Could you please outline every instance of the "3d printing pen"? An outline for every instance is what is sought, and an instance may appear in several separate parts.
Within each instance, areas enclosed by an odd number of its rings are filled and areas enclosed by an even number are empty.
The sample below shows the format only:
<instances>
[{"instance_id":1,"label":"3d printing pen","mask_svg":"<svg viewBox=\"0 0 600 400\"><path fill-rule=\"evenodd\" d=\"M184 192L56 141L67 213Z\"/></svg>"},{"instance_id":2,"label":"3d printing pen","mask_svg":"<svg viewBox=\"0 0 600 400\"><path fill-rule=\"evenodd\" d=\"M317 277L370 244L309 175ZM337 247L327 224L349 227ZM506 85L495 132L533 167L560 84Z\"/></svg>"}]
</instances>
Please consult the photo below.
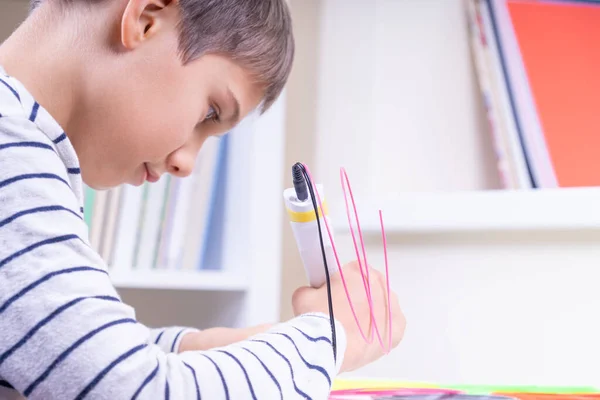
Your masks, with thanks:
<instances>
[{"instance_id":1,"label":"3d printing pen","mask_svg":"<svg viewBox=\"0 0 600 400\"><path fill-rule=\"evenodd\" d=\"M310 285L314 287L320 287L327 283L327 274L331 278L334 274L339 273L356 323L363 339L370 344L375 334L386 355L392 348L392 323L388 257L387 256L387 245L381 209L379 213L383 243L387 292L388 345L384 345L382 336L375 320L368 269L368 263L362 234L359 234L364 259L362 265L363 281L370 308L370 323L366 325L372 328L367 336L361 326L343 277L343 271L338 270L339 263L333 241L333 236L328 228L330 224L322 185L314 185L312 177L306 166L297 162L292 168L293 182L293 188L284 189L284 198L291 225ZM358 216L348 178L344 168L340 168L340 175L345 195L347 187L352 203L359 233ZM349 205L346 198L346 207L355 249L358 257L358 248L352 228ZM329 313L333 322L333 311L330 291L328 289L329 299ZM333 350L335 356L335 326L332 321ZM328 264L325 270L324 260Z\"/></svg>"},{"instance_id":2,"label":"3d printing pen","mask_svg":"<svg viewBox=\"0 0 600 400\"><path fill-rule=\"evenodd\" d=\"M319 226L316 221L317 217L301 164L294 164L292 171L294 187L285 189L283 195L290 222L309 283L313 287L320 287L326 283L326 276L319 232ZM326 218L330 226L330 221L322 185L315 184L323 207L322 211L317 200L317 205L319 213L323 245L330 277L334 275L338 270L331 240L322 218Z\"/></svg>"}]
</instances>

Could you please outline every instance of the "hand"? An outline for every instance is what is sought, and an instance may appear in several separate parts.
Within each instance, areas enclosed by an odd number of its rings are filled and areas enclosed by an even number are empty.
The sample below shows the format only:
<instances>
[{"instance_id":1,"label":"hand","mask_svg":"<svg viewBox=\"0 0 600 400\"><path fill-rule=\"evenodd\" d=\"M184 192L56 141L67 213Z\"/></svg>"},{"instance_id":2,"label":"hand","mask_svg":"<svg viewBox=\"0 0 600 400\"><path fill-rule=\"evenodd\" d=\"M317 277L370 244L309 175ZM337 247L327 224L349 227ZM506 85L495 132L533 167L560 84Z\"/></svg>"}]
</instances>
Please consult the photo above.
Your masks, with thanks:
<instances>
[{"instance_id":1,"label":"hand","mask_svg":"<svg viewBox=\"0 0 600 400\"><path fill-rule=\"evenodd\" d=\"M361 327L367 339L372 331L373 339L370 344L364 340L353 316L343 284L339 274L331 275L331 290L334 318L343 325L347 338L347 345L341 372L346 372L354 370L370 363L380 358L385 353L370 322L370 308L358 262L353 262L343 266L343 272L348 292ZM385 276L375 269L369 268L369 276L374 313L374 318L386 349L389 342L389 332L387 298ZM327 284L319 288L301 287L294 293L292 301L295 315L313 312L321 312L328 315ZM390 293L390 301L392 321L392 348L397 347L403 337L406 323L405 318L400 308L397 297L394 293Z\"/></svg>"},{"instance_id":2,"label":"hand","mask_svg":"<svg viewBox=\"0 0 600 400\"><path fill-rule=\"evenodd\" d=\"M190 351L203 351L225 346L245 340L254 335L265 332L270 329L273 325L267 324L246 328L239 329L227 328L212 328L197 332L189 333L182 338L179 348L179 352Z\"/></svg>"}]
</instances>

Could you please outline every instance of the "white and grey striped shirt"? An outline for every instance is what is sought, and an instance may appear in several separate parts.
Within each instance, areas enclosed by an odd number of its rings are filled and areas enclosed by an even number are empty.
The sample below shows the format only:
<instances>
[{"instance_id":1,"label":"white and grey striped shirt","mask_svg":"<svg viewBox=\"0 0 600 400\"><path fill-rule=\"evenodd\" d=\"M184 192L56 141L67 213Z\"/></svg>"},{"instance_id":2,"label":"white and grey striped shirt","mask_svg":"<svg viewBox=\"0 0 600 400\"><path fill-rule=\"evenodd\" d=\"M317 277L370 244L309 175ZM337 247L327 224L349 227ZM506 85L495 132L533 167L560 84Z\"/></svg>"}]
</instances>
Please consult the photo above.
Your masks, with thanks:
<instances>
[{"instance_id":1,"label":"white and grey striped shirt","mask_svg":"<svg viewBox=\"0 0 600 400\"><path fill-rule=\"evenodd\" d=\"M318 314L303 315L240 343L213 350L177 353L179 342L186 329L182 327L151 329L136 320L134 310L122 302L111 282L104 262L90 246L87 226L83 219L83 188L77 155L59 124L35 100L22 84L0 68L0 398L61 399L261 399L327 398L332 381L339 370L346 344L342 325L336 324L338 353L336 366L332 352L329 316Z\"/></svg>"}]
</instances>

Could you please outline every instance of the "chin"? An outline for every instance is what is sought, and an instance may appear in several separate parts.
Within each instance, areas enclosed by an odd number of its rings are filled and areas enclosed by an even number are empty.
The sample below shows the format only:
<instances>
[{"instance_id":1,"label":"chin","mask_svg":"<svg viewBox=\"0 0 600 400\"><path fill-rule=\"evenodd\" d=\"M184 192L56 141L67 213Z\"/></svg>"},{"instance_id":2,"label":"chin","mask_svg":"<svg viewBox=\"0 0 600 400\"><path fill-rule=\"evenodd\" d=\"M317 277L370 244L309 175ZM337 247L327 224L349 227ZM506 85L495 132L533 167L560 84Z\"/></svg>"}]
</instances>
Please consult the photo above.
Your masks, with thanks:
<instances>
[{"instance_id":1,"label":"chin","mask_svg":"<svg viewBox=\"0 0 600 400\"><path fill-rule=\"evenodd\" d=\"M122 184L126 185L135 186L133 187L138 187L142 186L145 182L131 182L127 181L129 182L125 182Z\"/></svg>"},{"instance_id":2,"label":"chin","mask_svg":"<svg viewBox=\"0 0 600 400\"><path fill-rule=\"evenodd\" d=\"M111 188L111 187L99 185L91 185L86 183L87 186L92 189L96 191L103 191L110 190Z\"/></svg>"},{"instance_id":3,"label":"chin","mask_svg":"<svg viewBox=\"0 0 600 400\"><path fill-rule=\"evenodd\" d=\"M112 189L122 184L126 183L128 182L122 182L118 181L114 182L101 181L92 181L90 182L85 182L86 185L92 189L93 189L97 191L104 191Z\"/></svg>"},{"instance_id":4,"label":"chin","mask_svg":"<svg viewBox=\"0 0 600 400\"><path fill-rule=\"evenodd\" d=\"M118 184L108 184L104 183L106 184L95 185L97 186L93 187L96 190L101 191L105 191L110 190L120 185Z\"/></svg>"}]
</instances>

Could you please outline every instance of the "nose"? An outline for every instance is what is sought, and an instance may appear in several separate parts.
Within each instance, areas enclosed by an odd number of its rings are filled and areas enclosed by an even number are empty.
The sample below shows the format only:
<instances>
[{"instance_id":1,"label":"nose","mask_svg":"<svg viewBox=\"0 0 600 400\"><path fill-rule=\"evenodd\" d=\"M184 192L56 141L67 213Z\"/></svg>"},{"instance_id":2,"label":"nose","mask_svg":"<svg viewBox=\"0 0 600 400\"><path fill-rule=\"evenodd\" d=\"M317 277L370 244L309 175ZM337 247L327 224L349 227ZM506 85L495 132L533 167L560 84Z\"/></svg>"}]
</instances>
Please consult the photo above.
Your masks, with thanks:
<instances>
[{"instance_id":1,"label":"nose","mask_svg":"<svg viewBox=\"0 0 600 400\"><path fill-rule=\"evenodd\" d=\"M195 157L194 153L191 149L187 148L182 148L177 150L170 155L167 160L167 168L169 173L174 176L178 177L183 178L187 177L191 175L193 171L195 163Z\"/></svg>"}]
</instances>

